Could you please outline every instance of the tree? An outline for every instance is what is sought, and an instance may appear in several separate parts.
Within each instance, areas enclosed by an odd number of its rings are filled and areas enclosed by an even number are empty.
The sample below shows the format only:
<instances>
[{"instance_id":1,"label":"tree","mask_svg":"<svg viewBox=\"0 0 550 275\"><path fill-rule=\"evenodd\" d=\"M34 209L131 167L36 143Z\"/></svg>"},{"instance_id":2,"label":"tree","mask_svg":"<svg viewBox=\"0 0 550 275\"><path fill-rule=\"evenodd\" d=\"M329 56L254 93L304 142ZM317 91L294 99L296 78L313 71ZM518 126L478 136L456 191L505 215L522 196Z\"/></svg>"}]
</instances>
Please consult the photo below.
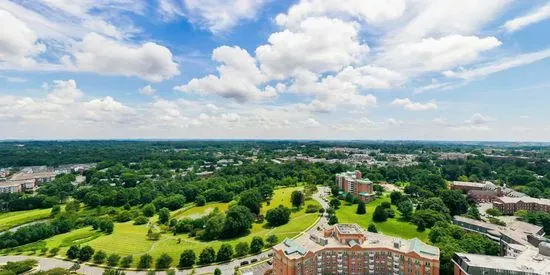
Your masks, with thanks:
<instances>
[{"instance_id":1,"label":"tree","mask_svg":"<svg viewBox=\"0 0 550 275\"><path fill-rule=\"evenodd\" d=\"M278 242L278 237L276 235L272 234L273 235L269 235L266 239L266 241L269 247L271 247L277 244Z\"/></svg>"},{"instance_id":2,"label":"tree","mask_svg":"<svg viewBox=\"0 0 550 275\"><path fill-rule=\"evenodd\" d=\"M304 204L305 197L303 192L296 190L292 192L291 197L291 202L294 207L299 208Z\"/></svg>"},{"instance_id":3,"label":"tree","mask_svg":"<svg viewBox=\"0 0 550 275\"><path fill-rule=\"evenodd\" d=\"M214 275L221 275L222 273L220 269L218 268L217 267L214 271Z\"/></svg>"},{"instance_id":4,"label":"tree","mask_svg":"<svg viewBox=\"0 0 550 275\"><path fill-rule=\"evenodd\" d=\"M363 201L359 201L358 205L357 206L356 214L357 214L361 215L366 213L366 207L364 202Z\"/></svg>"},{"instance_id":5,"label":"tree","mask_svg":"<svg viewBox=\"0 0 550 275\"><path fill-rule=\"evenodd\" d=\"M229 238L244 234L251 228L254 218L252 214L248 208L244 206L238 205L233 207L232 207L227 211L224 223L223 233L224 237Z\"/></svg>"},{"instance_id":6,"label":"tree","mask_svg":"<svg viewBox=\"0 0 550 275\"><path fill-rule=\"evenodd\" d=\"M245 242L239 242L235 247L235 254L237 257L241 257L246 255L249 253L250 249L249 244Z\"/></svg>"},{"instance_id":7,"label":"tree","mask_svg":"<svg viewBox=\"0 0 550 275\"><path fill-rule=\"evenodd\" d=\"M264 246L264 243L262 238L258 236L254 236L250 244L250 251L253 255L254 254L260 253Z\"/></svg>"},{"instance_id":8,"label":"tree","mask_svg":"<svg viewBox=\"0 0 550 275\"><path fill-rule=\"evenodd\" d=\"M339 191L340 191L338 186L336 185L331 185L331 192L332 196L337 197L339 195Z\"/></svg>"},{"instance_id":9,"label":"tree","mask_svg":"<svg viewBox=\"0 0 550 275\"><path fill-rule=\"evenodd\" d=\"M229 244L226 243L222 244L218 251L216 260L218 261L216 262L225 262L231 260L231 259L233 256L233 247Z\"/></svg>"},{"instance_id":10,"label":"tree","mask_svg":"<svg viewBox=\"0 0 550 275\"><path fill-rule=\"evenodd\" d=\"M216 215L208 219L204 227L204 231L202 232L201 239L206 240L212 240L217 238L220 237L223 231L224 223L224 217L221 215Z\"/></svg>"},{"instance_id":11,"label":"tree","mask_svg":"<svg viewBox=\"0 0 550 275\"><path fill-rule=\"evenodd\" d=\"M440 192L440 197L449 210L451 216L460 215L466 213L468 210L468 203L466 198L461 191L457 190L444 190Z\"/></svg>"},{"instance_id":12,"label":"tree","mask_svg":"<svg viewBox=\"0 0 550 275\"><path fill-rule=\"evenodd\" d=\"M136 225L141 225L146 224L150 221L149 220L147 217L143 216L140 216L136 217L133 224Z\"/></svg>"},{"instance_id":13,"label":"tree","mask_svg":"<svg viewBox=\"0 0 550 275\"><path fill-rule=\"evenodd\" d=\"M330 206L335 209L339 209L339 207L341 204L340 200L336 198L332 199L329 203Z\"/></svg>"},{"instance_id":14,"label":"tree","mask_svg":"<svg viewBox=\"0 0 550 275\"><path fill-rule=\"evenodd\" d=\"M158 213L159 219L159 223L161 224L165 224L169 221L170 215L170 211L169 209L164 207L165 208L160 209Z\"/></svg>"},{"instance_id":15,"label":"tree","mask_svg":"<svg viewBox=\"0 0 550 275\"><path fill-rule=\"evenodd\" d=\"M449 210L441 198L437 197L432 197L425 200L419 205L421 210L432 210L436 212L441 213L445 215L450 215L450 211Z\"/></svg>"},{"instance_id":16,"label":"tree","mask_svg":"<svg viewBox=\"0 0 550 275\"><path fill-rule=\"evenodd\" d=\"M144 216L149 217L153 217L155 215L156 211L156 209L154 205L150 203L148 204L147 204L141 209Z\"/></svg>"},{"instance_id":17,"label":"tree","mask_svg":"<svg viewBox=\"0 0 550 275\"><path fill-rule=\"evenodd\" d=\"M128 256L123 257L121 261L121 266L125 268L126 268L130 267L133 261L133 257L132 255L128 255Z\"/></svg>"},{"instance_id":18,"label":"tree","mask_svg":"<svg viewBox=\"0 0 550 275\"><path fill-rule=\"evenodd\" d=\"M206 200L204 196L203 195L199 195L197 196L196 197L195 202L197 206L204 206L206 204Z\"/></svg>"},{"instance_id":19,"label":"tree","mask_svg":"<svg viewBox=\"0 0 550 275\"><path fill-rule=\"evenodd\" d=\"M91 258L94 254L94 249L88 245L81 248L78 254L78 259L81 261L87 261L91 259Z\"/></svg>"},{"instance_id":20,"label":"tree","mask_svg":"<svg viewBox=\"0 0 550 275\"><path fill-rule=\"evenodd\" d=\"M487 209L486 212L488 215L495 216L502 216L502 212L499 209L495 208L489 208L491 209Z\"/></svg>"},{"instance_id":21,"label":"tree","mask_svg":"<svg viewBox=\"0 0 550 275\"><path fill-rule=\"evenodd\" d=\"M368 225L367 231L375 233L378 233L377 229L375 225L371 223L371 224Z\"/></svg>"},{"instance_id":22,"label":"tree","mask_svg":"<svg viewBox=\"0 0 550 275\"><path fill-rule=\"evenodd\" d=\"M50 217L54 217L61 212L61 207L58 205L54 205L51 210L50 215Z\"/></svg>"},{"instance_id":23,"label":"tree","mask_svg":"<svg viewBox=\"0 0 550 275\"><path fill-rule=\"evenodd\" d=\"M181 268L189 268L193 266L195 264L196 258L195 252L191 249L187 249L183 251L180 256L179 265L177 265Z\"/></svg>"},{"instance_id":24,"label":"tree","mask_svg":"<svg viewBox=\"0 0 550 275\"><path fill-rule=\"evenodd\" d=\"M103 275L125 275L125 272L124 272L120 270L109 268L110 269L106 269L102 274Z\"/></svg>"},{"instance_id":25,"label":"tree","mask_svg":"<svg viewBox=\"0 0 550 275\"><path fill-rule=\"evenodd\" d=\"M482 220L481 219L480 213L478 209L475 205L473 205L468 208L467 216L470 218L478 220Z\"/></svg>"},{"instance_id":26,"label":"tree","mask_svg":"<svg viewBox=\"0 0 550 275\"><path fill-rule=\"evenodd\" d=\"M99 223L99 229L104 232L108 234L110 234L113 232L114 228L114 223L110 220L101 220Z\"/></svg>"},{"instance_id":27,"label":"tree","mask_svg":"<svg viewBox=\"0 0 550 275\"><path fill-rule=\"evenodd\" d=\"M216 255L215 250L211 247L207 247L203 249L199 257L199 264L203 265L213 263L215 260Z\"/></svg>"},{"instance_id":28,"label":"tree","mask_svg":"<svg viewBox=\"0 0 550 275\"><path fill-rule=\"evenodd\" d=\"M173 260L168 254L164 253L160 255L156 262L156 268L160 269L164 269L169 268Z\"/></svg>"},{"instance_id":29,"label":"tree","mask_svg":"<svg viewBox=\"0 0 550 275\"><path fill-rule=\"evenodd\" d=\"M383 205L378 205L375 209L375 210L373 214L373 221L378 222L383 222L387 220L388 216L388 215L387 211L384 210L388 209L382 206Z\"/></svg>"},{"instance_id":30,"label":"tree","mask_svg":"<svg viewBox=\"0 0 550 275\"><path fill-rule=\"evenodd\" d=\"M92 259L95 264L102 264L104 263L107 256L107 255L104 251L100 250L94 254Z\"/></svg>"},{"instance_id":31,"label":"tree","mask_svg":"<svg viewBox=\"0 0 550 275\"><path fill-rule=\"evenodd\" d=\"M414 207L410 199L408 199L401 201L398 205L398 209L401 213L404 219L409 220L412 218Z\"/></svg>"},{"instance_id":32,"label":"tree","mask_svg":"<svg viewBox=\"0 0 550 275\"><path fill-rule=\"evenodd\" d=\"M329 225L333 225L338 223L339 222L337 217L335 216L337 215L331 215L329 218L328 223Z\"/></svg>"},{"instance_id":33,"label":"tree","mask_svg":"<svg viewBox=\"0 0 550 275\"><path fill-rule=\"evenodd\" d=\"M68 212L79 212L80 210L80 201L75 200L73 201L67 202L65 207L65 211Z\"/></svg>"},{"instance_id":34,"label":"tree","mask_svg":"<svg viewBox=\"0 0 550 275\"><path fill-rule=\"evenodd\" d=\"M355 198L352 194L348 192L345 197L345 201L349 203L350 203L350 204L355 202Z\"/></svg>"},{"instance_id":35,"label":"tree","mask_svg":"<svg viewBox=\"0 0 550 275\"><path fill-rule=\"evenodd\" d=\"M290 219L290 216L291 212L289 208L282 206L284 205L279 205L278 207L268 210L266 214L266 219L268 222L270 226L279 226L288 223Z\"/></svg>"},{"instance_id":36,"label":"tree","mask_svg":"<svg viewBox=\"0 0 550 275\"><path fill-rule=\"evenodd\" d=\"M66 254L69 259L74 259L78 258L78 255L80 250L79 246L75 245L73 245L67 250Z\"/></svg>"},{"instance_id":37,"label":"tree","mask_svg":"<svg viewBox=\"0 0 550 275\"><path fill-rule=\"evenodd\" d=\"M391 204L396 205L398 205L401 201L403 198L403 194L399 191L394 191L390 193Z\"/></svg>"},{"instance_id":38,"label":"tree","mask_svg":"<svg viewBox=\"0 0 550 275\"><path fill-rule=\"evenodd\" d=\"M107 262L108 266L117 266L120 260L120 255L116 254L112 253L114 254L109 255L107 259Z\"/></svg>"},{"instance_id":39,"label":"tree","mask_svg":"<svg viewBox=\"0 0 550 275\"><path fill-rule=\"evenodd\" d=\"M259 216L261 207L261 203L263 200L262 196L260 192L257 188L254 188L243 191L240 195L239 205L241 205L247 207L250 211L251 212Z\"/></svg>"},{"instance_id":40,"label":"tree","mask_svg":"<svg viewBox=\"0 0 550 275\"><path fill-rule=\"evenodd\" d=\"M138 263L138 268L141 269L146 269L151 267L152 266L153 258L152 256L148 254L145 254L141 256Z\"/></svg>"}]
</instances>

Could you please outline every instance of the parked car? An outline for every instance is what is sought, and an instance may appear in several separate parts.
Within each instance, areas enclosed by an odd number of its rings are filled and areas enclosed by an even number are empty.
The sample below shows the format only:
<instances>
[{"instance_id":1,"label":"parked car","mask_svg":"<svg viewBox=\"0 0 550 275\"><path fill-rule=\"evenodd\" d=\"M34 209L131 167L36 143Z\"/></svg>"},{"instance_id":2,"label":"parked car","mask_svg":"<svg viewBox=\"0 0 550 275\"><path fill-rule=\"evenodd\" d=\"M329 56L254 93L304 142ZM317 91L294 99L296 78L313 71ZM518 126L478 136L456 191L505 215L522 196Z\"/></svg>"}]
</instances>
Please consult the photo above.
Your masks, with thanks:
<instances>
[{"instance_id":1,"label":"parked car","mask_svg":"<svg viewBox=\"0 0 550 275\"><path fill-rule=\"evenodd\" d=\"M242 261L240 264L242 266L247 265L250 263L247 261Z\"/></svg>"},{"instance_id":2,"label":"parked car","mask_svg":"<svg viewBox=\"0 0 550 275\"><path fill-rule=\"evenodd\" d=\"M272 265L272 261L270 259L267 263L270 265Z\"/></svg>"},{"instance_id":3,"label":"parked car","mask_svg":"<svg viewBox=\"0 0 550 275\"><path fill-rule=\"evenodd\" d=\"M273 257L273 252L270 252L266 255L269 257Z\"/></svg>"},{"instance_id":4,"label":"parked car","mask_svg":"<svg viewBox=\"0 0 550 275\"><path fill-rule=\"evenodd\" d=\"M259 260L255 258L253 260L252 258L250 262L253 263L257 262Z\"/></svg>"}]
</instances>

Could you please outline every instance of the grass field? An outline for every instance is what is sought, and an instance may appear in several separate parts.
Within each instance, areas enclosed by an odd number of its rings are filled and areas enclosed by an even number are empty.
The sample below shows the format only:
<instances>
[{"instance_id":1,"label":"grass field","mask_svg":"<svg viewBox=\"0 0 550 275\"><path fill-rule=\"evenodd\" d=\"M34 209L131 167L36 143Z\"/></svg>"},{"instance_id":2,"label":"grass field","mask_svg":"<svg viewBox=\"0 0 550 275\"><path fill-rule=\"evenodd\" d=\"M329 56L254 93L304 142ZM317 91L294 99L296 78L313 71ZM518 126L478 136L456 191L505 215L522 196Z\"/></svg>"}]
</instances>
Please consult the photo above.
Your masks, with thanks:
<instances>
[{"instance_id":1,"label":"grass field","mask_svg":"<svg viewBox=\"0 0 550 275\"><path fill-rule=\"evenodd\" d=\"M182 211L174 211L176 212L171 215L171 218L179 219L186 218L196 219L207 215L211 212L216 208L218 208L221 212L225 212L227 209L229 205L229 203L209 203L203 206L197 206L186 209Z\"/></svg>"},{"instance_id":2,"label":"grass field","mask_svg":"<svg viewBox=\"0 0 550 275\"><path fill-rule=\"evenodd\" d=\"M10 229L14 227L18 226L35 221L45 219L49 217L51 209L36 209L34 210L20 211L4 213L0 214L0 232Z\"/></svg>"},{"instance_id":3,"label":"grass field","mask_svg":"<svg viewBox=\"0 0 550 275\"><path fill-rule=\"evenodd\" d=\"M383 202L385 201L390 202L389 197L385 196L373 201L367 204L367 213L363 215L356 214L357 205L352 205L345 203L337 211L337 216L340 223L356 223L365 228L366 229L370 223L374 223L378 231L379 232L387 235L400 237L405 239L418 238L425 242L429 241L428 240L429 228L423 232L418 232L415 225L406 221L401 220L401 213L393 206L397 217L388 219L386 222L373 222L372 217L375 208Z\"/></svg>"},{"instance_id":4,"label":"grass field","mask_svg":"<svg viewBox=\"0 0 550 275\"><path fill-rule=\"evenodd\" d=\"M265 239L269 235L274 234L278 236L279 240L296 236L313 224L318 218L318 213L306 214L304 206L299 210L293 210L290 223L270 229L265 223L254 223L250 233L246 236L229 240L204 242L191 238L184 234L174 236L170 233L164 233L158 241L147 240L146 236L148 229L147 225L134 226L132 221L125 223L115 223L114 234L107 235L94 231L89 227L83 228L53 237L44 241L47 248L61 247L59 254L64 256L69 243L88 244L96 250L102 250L108 253L116 253L123 256L134 255L134 268L137 264L137 260L141 254L148 253L156 259L163 253L168 253L174 260L173 264L176 264L182 251L186 249L193 249L198 256L203 248L210 246L217 250L223 243L229 243L234 246L241 241L250 242L254 236L260 236ZM196 217L207 214L216 207L223 211L227 210L229 203L213 203L198 207L192 207L186 210L173 212L178 218L189 217ZM263 205L261 213L265 214L267 210L276 207L281 204L290 207L290 198L292 191L301 189L301 187L286 188L276 189L270 205ZM305 204L319 204L313 200L308 200Z\"/></svg>"}]
</instances>

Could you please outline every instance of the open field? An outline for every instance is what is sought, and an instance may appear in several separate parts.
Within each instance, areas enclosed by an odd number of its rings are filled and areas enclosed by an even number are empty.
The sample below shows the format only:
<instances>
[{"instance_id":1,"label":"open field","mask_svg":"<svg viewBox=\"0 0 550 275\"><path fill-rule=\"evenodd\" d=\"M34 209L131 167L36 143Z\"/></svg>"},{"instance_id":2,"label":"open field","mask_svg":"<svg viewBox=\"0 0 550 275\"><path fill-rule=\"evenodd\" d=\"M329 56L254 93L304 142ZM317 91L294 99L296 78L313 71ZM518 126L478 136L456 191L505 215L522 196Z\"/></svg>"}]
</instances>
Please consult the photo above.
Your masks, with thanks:
<instances>
[{"instance_id":1,"label":"open field","mask_svg":"<svg viewBox=\"0 0 550 275\"><path fill-rule=\"evenodd\" d=\"M401 221L401 213L392 204L392 207L395 211L397 217L388 219L386 222L372 222L372 214L374 213L374 209L384 201L390 202L389 197L385 196L373 201L367 204L367 213L363 215L356 214L357 205L344 203L336 213L340 223L356 223L366 229L370 223L374 223L378 231L379 232L387 235L399 237L407 239L418 238L426 243L428 240L429 228L423 232L418 232L415 225L406 221Z\"/></svg>"},{"instance_id":2,"label":"open field","mask_svg":"<svg viewBox=\"0 0 550 275\"><path fill-rule=\"evenodd\" d=\"M35 221L45 219L49 217L51 209L38 209L32 210L11 212L5 213L0 214L0 232L10 229L14 227L18 226Z\"/></svg>"},{"instance_id":3,"label":"open field","mask_svg":"<svg viewBox=\"0 0 550 275\"><path fill-rule=\"evenodd\" d=\"M272 234L278 236L279 240L296 236L313 224L319 218L317 213L306 214L304 206L300 210L294 209L291 215L291 221L285 225L269 229L265 221L261 223L254 223L249 235L238 238L220 241L213 241L205 242L191 238L184 234L174 235L169 232L164 233L158 241L147 240L148 225L133 225L133 221L125 223L115 223L114 233L109 235L93 230L89 227L82 228L35 243L29 245L27 251L37 251L44 247L50 248L61 247L58 255L64 256L69 246L73 244L90 245L96 250L102 250L109 254L116 253L122 256L133 255L134 259L133 267L137 265L138 257L146 253L152 255L155 259L163 253L168 253L174 260L175 265L183 249L193 249L198 256L203 249L210 246L217 250L224 243L229 243L234 246L240 242L250 242L255 235L264 238ZM217 207L222 211L227 210L229 203L211 203L204 206L196 207L190 207L172 212L174 218L195 218L206 215ZM290 198L292 191L302 189L301 187L289 187L275 190L271 203L263 205L261 212L264 216L268 209L274 208L281 204L291 208ZM319 204L314 200L307 200L304 204ZM152 221L157 220L155 215Z\"/></svg>"},{"instance_id":4,"label":"open field","mask_svg":"<svg viewBox=\"0 0 550 275\"><path fill-rule=\"evenodd\" d=\"M216 208L218 208L221 212L225 212L227 209L229 205L229 203L223 203L219 202L221 203L209 203L203 206L197 206L185 209L181 211L176 210L171 216L171 218L179 219L186 218L196 219L207 215L211 212Z\"/></svg>"}]
</instances>

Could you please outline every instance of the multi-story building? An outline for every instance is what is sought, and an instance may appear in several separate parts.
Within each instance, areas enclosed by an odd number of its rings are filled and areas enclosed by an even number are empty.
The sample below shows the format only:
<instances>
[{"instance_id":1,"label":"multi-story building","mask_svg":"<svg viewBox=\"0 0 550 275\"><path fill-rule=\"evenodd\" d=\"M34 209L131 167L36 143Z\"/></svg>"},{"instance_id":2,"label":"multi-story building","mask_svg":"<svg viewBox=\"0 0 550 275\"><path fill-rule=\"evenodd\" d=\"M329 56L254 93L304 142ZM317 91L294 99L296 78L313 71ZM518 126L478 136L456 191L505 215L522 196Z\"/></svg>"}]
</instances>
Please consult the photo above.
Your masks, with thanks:
<instances>
[{"instance_id":1,"label":"multi-story building","mask_svg":"<svg viewBox=\"0 0 550 275\"><path fill-rule=\"evenodd\" d=\"M4 181L0 182L0 193L16 193L30 191L34 191L36 187L35 182L34 180L11 180L7 181Z\"/></svg>"},{"instance_id":2,"label":"multi-story building","mask_svg":"<svg viewBox=\"0 0 550 275\"><path fill-rule=\"evenodd\" d=\"M366 232L356 224L337 224L330 228L325 230L322 237L314 235L305 235L295 240L286 239L284 242L273 247L274 254L273 265L273 274L279 275L324 274L384 274L403 275L407 274L418 275L439 275L439 248L428 245L417 239L407 240L391 237L376 233Z\"/></svg>"},{"instance_id":3,"label":"multi-story building","mask_svg":"<svg viewBox=\"0 0 550 275\"><path fill-rule=\"evenodd\" d=\"M336 174L336 184L342 191L346 193L350 193L359 198L363 201L367 202L374 199L375 195L373 189L373 182L368 179L362 179L362 173L358 170L354 171L350 171Z\"/></svg>"},{"instance_id":4,"label":"multi-story building","mask_svg":"<svg viewBox=\"0 0 550 275\"><path fill-rule=\"evenodd\" d=\"M539 211L550 212L550 200L546 199L541 199L529 197L500 197L494 200L493 201L493 207L498 209L504 214L512 214L520 210L533 211Z\"/></svg>"},{"instance_id":5,"label":"multi-story building","mask_svg":"<svg viewBox=\"0 0 550 275\"><path fill-rule=\"evenodd\" d=\"M455 224L460 226L465 229L483 234L493 240L499 242L500 248L500 256L492 256L476 254L458 253L454 255L452 260L455 266L454 271L454 275L464 275L469 274L473 275L482 274L492 275L495 274L519 275L550 274L550 245L544 235L544 231L542 227L515 220L512 218L507 220L506 226L501 226L488 223L463 217L455 216L453 220Z\"/></svg>"},{"instance_id":6,"label":"multi-story building","mask_svg":"<svg viewBox=\"0 0 550 275\"><path fill-rule=\"evenodd\" d=\"M491 182L486 182L482 183L476 182L470 182L454 181L451 185L451 190L460 190L467 193L467 196L477 202L491 202L497 198L503 196L504 194L501 187L496 185Z\"/></svg>"},{"instance_id":7,"label":"multi-story building","mask_svg":"<svg viewBox=\"0 0 550 275\"><path fill-rule=\"evenodd\" d=\"M537 248L530 248L525 251L516 257L503 257L464 253L455 253L452 259L454 266L454 275L495 275L499 274L514 275L545 275L550 274L550 244L546 242L541 242Z\"/></svg>"},{"instance_id":8,"label":"multi-story building","mask_svg":"<svg viewBox=\"0 0 550 275\"><path fill-rule=\"evenodd\" d=\"M15 181L30 180L34 180L36 185L38 186L43 183L49 182L55 179L56 173L54 172L44 171L40 171L42 172L27 172L29 173L22 172L16 173L9 179Z\"/></svg>"}]
</instances>

